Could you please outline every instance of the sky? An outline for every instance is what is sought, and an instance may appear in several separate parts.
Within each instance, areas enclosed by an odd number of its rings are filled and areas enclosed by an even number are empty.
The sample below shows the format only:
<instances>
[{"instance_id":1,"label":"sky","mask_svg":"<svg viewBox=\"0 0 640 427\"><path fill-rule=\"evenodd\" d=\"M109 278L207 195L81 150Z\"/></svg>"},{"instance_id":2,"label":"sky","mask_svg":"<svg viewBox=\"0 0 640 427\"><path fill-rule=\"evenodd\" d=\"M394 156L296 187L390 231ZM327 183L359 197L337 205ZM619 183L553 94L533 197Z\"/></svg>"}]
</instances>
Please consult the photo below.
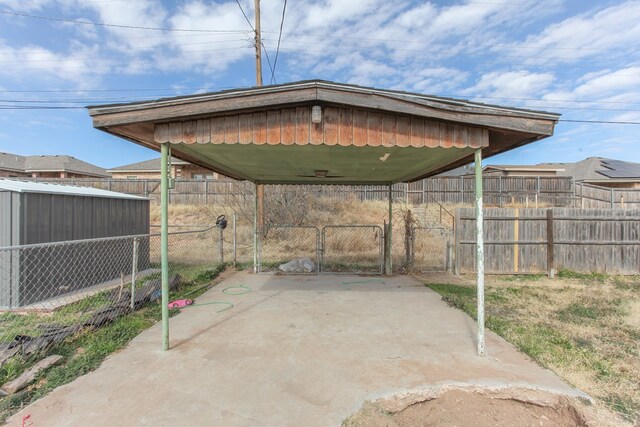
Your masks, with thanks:
<instances>
[{"instance_id":1,"label":"sky","mask_svg":"<svg viewBox=\"0 0 640 427\"><path fill-rule=\"evenodd\" d=\"M593 156L640 162L640 11L640 1L486 0L471 1L293 0L286 3L279 51L277 47L283 13L283 0L261 0L264 84L320 79L562 113L553 137L488 159L487 163L535 164L542 162L572 162ZM252 25L254 21L253 0L212 1L200 0L169 1L153 0L0 0L0 151L24 155L65 154L108 168L158 157L155 152L93 129L84 105L138 101L255 85L255 62Z\"/></svg>"}]
</instances>

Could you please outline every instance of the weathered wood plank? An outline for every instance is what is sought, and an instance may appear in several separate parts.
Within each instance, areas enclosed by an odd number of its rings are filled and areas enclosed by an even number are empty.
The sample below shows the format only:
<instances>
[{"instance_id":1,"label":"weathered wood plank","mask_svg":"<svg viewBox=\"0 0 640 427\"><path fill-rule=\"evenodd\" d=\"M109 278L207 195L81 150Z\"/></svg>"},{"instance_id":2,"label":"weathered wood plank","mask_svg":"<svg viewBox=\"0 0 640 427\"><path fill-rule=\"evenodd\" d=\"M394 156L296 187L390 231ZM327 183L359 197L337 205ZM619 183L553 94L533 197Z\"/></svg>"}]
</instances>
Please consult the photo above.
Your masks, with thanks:
<instances>
[{"instance_id":1,"label":"weathered wood plank","mask_svg":"<svg viewBox=\"0 0 640 427\"><path fill-rule=\"evenodd\" d=\"M253 142L253 134L252 130L253 126L252 121L252 114L243 114L239 116L239 144L249 144Z\"/></svg>"},{"instance_id":2,"label":"weathered wood plank","mask_svg":"<svg viewBox=\"0 0 640 427\"><path fill-rule=\"evenodd\" d=\"M23 373L17 378L7 384L3 385L0 391L5 394L12 394L22 389L35 380L36 377L39 372L48 368L56 364L62 360L64 356L56 355L51 355L40 361L35 364Z\"/></svg>"},{"instance_id":3,"label":"weathered wood plank","mask_svg":"<svg viewBox=\"0 0 640 427\"><path fill-rule=\"evenodd\" d=\"M281 144L281 114L280 110L272 110L267 112L267 144L272 145Z\"/></svg>"},{"instance_id":4,"label":"weathered wood plank","mask_svg":"<svg viewBox=\"0 0 640 427\"><path fill-rule=\"evenodd\" d=\"M368 117L366 111L360 110L353 110L353 145L360 147L367 145L367 139Z\"/></svg>"},{"instance_id":5,"label":"weathered wood plank","mask_svg":"<svg viewBox=\"0 0 640 427\"><path fill-rule=\"evenodd\" d=\"M238 143L239 137L239 118L236 114L232 116L226 116L225 119L225 140L224 138L225 143L230 144Z\"/></svg>"},{"instance_id":6,"label":"weathered wood plank","mask_svg":"<svg viewBox=\"0 0 640 427\"><path fill-rule=\"evenodd\" d=\"M421 118L411 117L411 125L410 146L418 148L425 146L425 120Z\"/></svg>"},{"instance_id":7,"label":"weathered wood plank","mask_svg":"<svg viewBox=\"0 0 640 427\"><path fill-rule=\"evenodd\" d=\"M284 145L292 145L296 143L296 110L292 108L282 110L281 127L281 143Z\"/></svg>"},{"instance_id":8,"label":"weathered wood plank","mask_svg":"<svg viewBox=\"0 0 640 427\"><path fill-rule=\"evenodd\" d=\"M396 142L396 116L387 114L382 115L382 145L386 147L391 147L395 146Z\"/></svg>"},{"instance_id":9,"label":"weathered wood plank","mask_svg":"<svg viewBox=\"0 0 640 427\"><path fill-rule=\"evenodd\" d=\"M339 134L339 116L338 109L334 107L326 107L323 113L324 135L324 143L327 145L334 145L338 144Z\"/></svg>"},{"instance_id":10,"label":"weathered wood plank","mask_svg":"<svg viewBox=\"0 0 640 427\"><path fill-rule=\"evenodd\" d=\"M380 146L382 143L382 114L374 112L369 112L368 115L367 145L372 146Z\"/></svg>"},{"instance_id":11,"label":"weathered wood plank","mask_svg":"<svg viewBox=\"0 0 640 427\"><path fill-rule=\"evenodd\" d=\"M410 145L411 127L410 117L404 116L397 116L397 131L396 142L397 146L402 147L407 147Z\"/></svg>"},{"instance_id":12,"label":"weathered wood plank","mask_svg":"<svg viewBox=\"0 0 640 427\"><path fill-rule=\"evenodd\" d=\"M182 143L183 137L183 123L181 122L172 122L169 126L169 142L175 144Z\"/></svg>"},{"instance_id":13,"label":"weathered wood plank","mask_svg":"<svg viewBox=\"0 0 640 427\"><path fill-rule=\"evenodd\" d=\"M425 124L425 146L429 148L435 148L440 146L440 129L439 122L427 120Z\"/></svg>"},{"instance_id":14,"label":"weathered wood plank","mask_svg":"<svg viewBox=\"0 0 640 427\"><path fill-rule=\"evenodd\" d=\"M183 141L181 141L185 144L193 144L196 142L197 122L192 120L183 122Z\"/></svg>"},{"instance_id":15,"label":"weathered wood plank","mask_svg":"<svg viewBox=\"0 0 640 427\"><path fill-rule=\"evenodd\" d=\"M210 140L211 138L211 143L216 144L221 144L225 142L225 121L224 117L216 117L211 119L211 133Z\"/></svg>"},{"instance_id":16,"label":"weathered wood plank","mask_svg":"<svg viewBox=\"0 0 640 427\"><path fill-rule=\"evenodd\" d=\"M169 142L170 137L168 136L170 135L169 130L169 124L165 123L160 123L155 125L154 134L154 141L160 143L164 143Z\"/></svg>"},{"instance_id":17,"label":"weathered wood plank","mask_svg":"<svg viewBox=\"0 0 640 427\"><path fill-rule=\"evenodd\" d=\"M353 144L353 135L354 131L353 126L352 110L345 108L339 108L339 145L344 146L349 146Z\"/></svg>"},{"instance_id":18,"label":"weathered wood plank","mask_svg":"<svg viewBox=\"0 0 640 427\"><path fill-rule=\"evenodd\" d=\"M309 143L310 139L310 124L311 124L309 107L297 107L296 110L296 130L295 143L298 145L305 145Z\"/></svg>"},{"instance_id":19,"label":"weathered wood plank","mask_svg":"<svg viewBox=\"0 0 640 427\"><path fill-rule=\"evenodd\" d=\"M258 112L252 114L253 132L253 143L257 145L261 145L267 143L267 117L266 112Z\"/></svg>"},{"instance_id":20,"label":"weathered wood plank","mask_svg":"<svg viewBox=\"0 0 640 427\"><path fill-rule=\"evenodd\" d=\"M196 143L201 144L205 144L210 142L211 140L210 128L211 122L209 119L203 119L197 120L196 137Z\"/></svg>"}]
</instances>

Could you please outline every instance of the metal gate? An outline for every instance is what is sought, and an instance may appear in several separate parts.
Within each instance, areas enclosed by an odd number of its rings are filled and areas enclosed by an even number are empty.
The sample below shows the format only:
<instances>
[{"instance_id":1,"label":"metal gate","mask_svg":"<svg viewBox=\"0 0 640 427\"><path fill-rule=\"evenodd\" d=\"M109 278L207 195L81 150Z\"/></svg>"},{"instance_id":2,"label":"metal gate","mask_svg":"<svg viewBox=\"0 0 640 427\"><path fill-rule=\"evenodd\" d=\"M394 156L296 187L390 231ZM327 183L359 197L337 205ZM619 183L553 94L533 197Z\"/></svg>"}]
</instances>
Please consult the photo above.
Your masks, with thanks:
<instances>
[{"instance_id":1,"label":"metal gate","mask_svg":"<svg viewBox=\"0 0 640 427\"><path fill-rule=\"evenodd\" d=\"M451 233L443 227L414 227L412 230L412 253L411 268L415 271L449 271L451 266L452 251L451 240Z\"/></svg>"},{"instance_id":2,"label":"metal gate","mask_svg":"<svg viewBox=\"0 0 640 427\"><path fill-rule=\"evenodd\" d=\"M309 258L314 262L313 270L306 273L318 273L320 269L320 231L318 227L312 226L278 225L274 225L268 227L260 242L259 251L259 271L272 270L277 270L280 265L285 263L294 259Z\"/></svg>"},{"instance_id":3,"label":"metal gate","mask_svg":"<svg viewBox=\"0 0 640 427\"><path fill-rule=\"evenodd\" d=\"M384 262L383 255L384 242L383 229L377 225L327 225L322 228L320 271L325 272L338 272L382 274Z\"/></svg>"}]
</instances>

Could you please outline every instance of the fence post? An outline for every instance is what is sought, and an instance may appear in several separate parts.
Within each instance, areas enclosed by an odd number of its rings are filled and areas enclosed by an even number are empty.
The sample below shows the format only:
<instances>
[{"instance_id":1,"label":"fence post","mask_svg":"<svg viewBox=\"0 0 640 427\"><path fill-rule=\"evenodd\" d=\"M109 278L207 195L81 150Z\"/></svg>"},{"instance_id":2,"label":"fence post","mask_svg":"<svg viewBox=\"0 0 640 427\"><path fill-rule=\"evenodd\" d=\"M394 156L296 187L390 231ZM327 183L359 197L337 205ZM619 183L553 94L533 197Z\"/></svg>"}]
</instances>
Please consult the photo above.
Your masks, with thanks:
<instances>
[{"instance_id":1,"label":"fence post","mask_svg":"<svg viewBox=\"0 0 640 427\"><path fill-rule=\"evenodd\" d=\"M554 254L554 226L553 209L547 209L547 218L546 222L547 232L547 267L549 279L555 277Z\"/></svg>"},{"instance_id":2,"label":"fence post","mask_svg":"<svg viewBox=\"0 0 640 427\"><path fill-rule=\"evenodd\" d=\"M135 237L133 241L133 255L132 264L131 287L131 310L134 311L135 309L135 285L137 272L138 252L139 238Z\"/></svg>"},{"instance_id":3,"label":"fence post","mask_svg":"<svg viewBox=\"0 0 640 427\"><path fill-rule=\"evenodd\" d=\"M455 210L454 217L454 227L455 249L455 265L454 272L456 276L460 274L460 232L461 225L460 214L460 210L459 208Z\"/></svg>"},{"instance_id":4,"label":"fence post","mask_svg":"<svg viewBox=\"0 0 640 427\"><path fill-rule=\"evenodd\" d=\"M422 196L421 205L427 204L426 203L426 191L425 186L426 178L422 180Z\"/></svg>"},{"instance_id":5,"label":"fence post","mask_svg":"<svg viewBox=\"0 0 640 427\"><path fill-rule=\"evenodd\" d=\"M465 203L464 198L464 176L460 176L461 180L460 189L460 195L461 199L460 203L463 204Z\"/></svg>"},{"instance_id":6,"label":"fence post","mask_svg":"<svg viewBox=\"0 0 640 427\"><path fill-rule=\"evenodd\" d=\"M237 259L237 223L236 214L234 211L233 216L233 264L234 268L236 267Z\"/></svg>"},{"instance_id":7,"label":"fence post","mask_svg":"<svg viewBox=\"0 0 640 427\"><path fill-rule=\"evenodd\" d=\"M219 257L220 263L224 263L224 246L223 233L223 229L222 227L218 227L219 231L219 241L218 245L219 249Z\"/></svg>"},{"instance_id":8,"label":"fence post","mask_svg":"<svg viewBox=\"0 0 640 427\"><path fill-rule=\"evenodd\" d=\"M610 193L610 197L611 209L615 209L615 196L613 188L611 188Z\"/></svg>"},{"instance_id":9,"label":"fence post","mask_svg":"<svg viewBox=\"0 0 640 427\"><path fill-rule=\"evenodd\" d=\"M205 204L208 205L209 193L209 181L210 180L206 179L206 175L205 178L205 186L204 190L205 194Z\"/></svg>"}]
</instances>

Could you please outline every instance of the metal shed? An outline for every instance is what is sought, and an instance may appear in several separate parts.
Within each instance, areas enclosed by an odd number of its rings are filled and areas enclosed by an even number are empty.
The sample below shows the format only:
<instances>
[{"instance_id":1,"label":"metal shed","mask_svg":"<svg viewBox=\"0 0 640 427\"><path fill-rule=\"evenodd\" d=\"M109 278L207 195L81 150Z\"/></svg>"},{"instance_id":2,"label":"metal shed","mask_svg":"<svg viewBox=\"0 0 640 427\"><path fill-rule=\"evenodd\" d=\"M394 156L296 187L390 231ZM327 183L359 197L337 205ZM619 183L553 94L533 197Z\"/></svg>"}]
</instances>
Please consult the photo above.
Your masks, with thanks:
<instances>
[{"instance_id":1,"label":"metal shed","mask_svg":"<svg viewBox=\"0 0 640 427\"><path fill-rule=\"evenodd\" d=\"M61 294L75 291L118 277L121 272L109 268L107 263L99 271L79 267L106 257L113 250L114 240L110 237L149 234L149 199L100 189L12 180L0 179L0 267L0 308L16 308L42 301ZM66 286L62 289L50 286L54 275L64 275ZM69 243L80 239L91 245L91 250L82 250L82 257L78 256L79 243ZM148 251L139 255L148 258Z\"/></svg>"}]
</instances>

